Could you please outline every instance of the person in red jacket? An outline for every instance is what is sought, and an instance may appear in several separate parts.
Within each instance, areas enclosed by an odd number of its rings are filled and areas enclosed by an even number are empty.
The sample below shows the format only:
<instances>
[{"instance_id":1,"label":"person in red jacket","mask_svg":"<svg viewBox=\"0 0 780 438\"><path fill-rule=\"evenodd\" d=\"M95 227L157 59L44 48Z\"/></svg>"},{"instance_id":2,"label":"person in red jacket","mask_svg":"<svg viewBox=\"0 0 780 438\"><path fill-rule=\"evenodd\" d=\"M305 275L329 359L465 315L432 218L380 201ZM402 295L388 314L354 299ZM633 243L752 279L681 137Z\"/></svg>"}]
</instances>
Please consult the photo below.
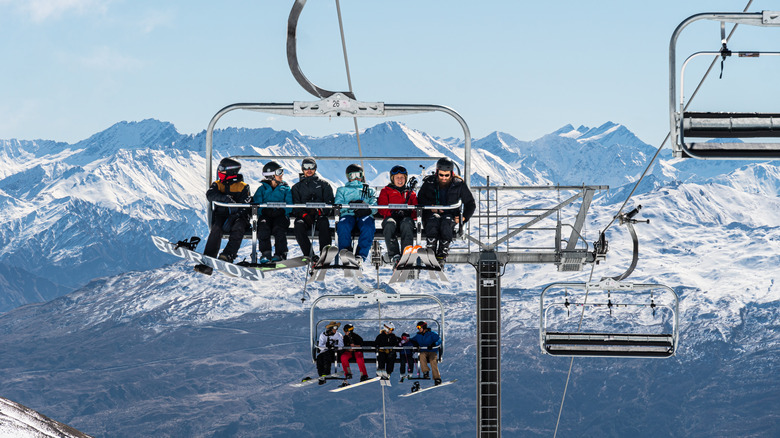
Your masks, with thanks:
<instances>
[{"instance_id":1,"label":"person in red jacket","mask_svg":"<svg viewBox=\"0 0 780 438\"><path fill-rule=\"evenodd\" d=\"M380 214L384 217L382 225L389 260L393 263L397 263L400 258L401 250L414 243L414 221L416 217L416 211L411 209L379 209ZM407 185L408 175L407 170L403 166L397 165L390 170L390 183L381 190L377 201L378 205L400 204L417 205L417 197L412 188ZM401 245L399 248L397 235L400 235Z\"/></svg>"}]
</instances>

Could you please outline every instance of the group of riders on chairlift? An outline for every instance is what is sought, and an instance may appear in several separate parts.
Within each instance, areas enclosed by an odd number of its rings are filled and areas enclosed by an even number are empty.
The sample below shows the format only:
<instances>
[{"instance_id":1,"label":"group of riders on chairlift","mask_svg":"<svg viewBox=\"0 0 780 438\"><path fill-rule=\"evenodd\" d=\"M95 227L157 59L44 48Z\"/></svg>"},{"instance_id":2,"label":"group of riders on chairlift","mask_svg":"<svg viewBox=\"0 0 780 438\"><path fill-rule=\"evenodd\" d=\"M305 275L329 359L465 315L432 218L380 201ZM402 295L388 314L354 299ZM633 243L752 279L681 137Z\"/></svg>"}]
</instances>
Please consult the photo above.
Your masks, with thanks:
<instances>
[{"instance_id":1,"label":"group of riders on chairlift","mask_svg":"<svg viewBox=\"0 0 780 438\"><path fill-rule=\"evenodd\" d=\"M460 203L460 207L449 209L424 209L421 218L427 247L441 264L446 260L456 227L468 221L477 209L474 197L462 178L455 174L455 164L450 158L442 158L437 161L435 174L425 177L418 193L414 192L414 183L409 185L408 170L399 164L390 170L390 183L382 189L378 195L366 182L363 168L357 164L350 164L346 169L347 184L333 192L332 186L317 175L317 164L315 158L307 157L302 160L300 180L291 187L283 180L284 170L278 162L270 161L263 166L262 174L264 179L253 195L240 172L241 164L232 158L222 158L217 169L217 178L206 192L207 201L231 204L264 204L273 203L296 204L319 203L341 206L336 229L338 249L352 251L352 231L357 230L359 237L354 253L358 263L367 260L376 229L374 219L377 209L364 207L370 205L405 204L419 206L454 205ZM296 239L303 254L315 262L320 258L314 254L309 236L312 229L318 230L320 250L332 244L329 217L334 215L333 209L313 208L262 208L259 213L256 231L260 255L259 264L280 262L287 258L288 250L286 233L292 219ZM227 207L218 205L214 208L210 231L203 255L216 258L219 251L223 234L229 234L228 242L218 258L231 264L235 260L244 235L250 228L249 208L243 207ZM403 248L414 244L416 209L378 209L383 219L382 227L387 249L385 261L395 264L399 261ZM194 270L209 275L213 268L199 263ZM347 208L348 204L358 204L364 208ZM271 240L273 235L275 244L272 252Z\"/></svg>"},{"instance_id":2,"label":"group of riders on chairlift","mask_svg":"<svg viewBox=\"0 0 780 438\"><path fill-rule=\"evenodd\" d=\"M374 342L377 366L376 374L383 380L389 381L396 361L396 349L400 349L400 373L403 378L412 378L415 363L414 356L415 350L419 350L419 361L423 379L429 379L429 368L433 373L434 385L438 386L442 382L438 367L438 349L441 344L440 336L429 327L425 321L419 321L416 325L417 332L412 338L406 332L399 337L394 333L395 325L391 322L384 323ZM317 367L320 385L325 384L331 369L331 364L336 361L338 352L345 380L351 379L352 375L349 362L353 357L361 373L360 382L370 379L365 364L362 348L365 344L363 338L354 332L354 326L350 324L344 325L343 336L338 330L340 323L333 321L326 326L326 330L319 335L318 344Z\"/></svg>"}]
</instances>

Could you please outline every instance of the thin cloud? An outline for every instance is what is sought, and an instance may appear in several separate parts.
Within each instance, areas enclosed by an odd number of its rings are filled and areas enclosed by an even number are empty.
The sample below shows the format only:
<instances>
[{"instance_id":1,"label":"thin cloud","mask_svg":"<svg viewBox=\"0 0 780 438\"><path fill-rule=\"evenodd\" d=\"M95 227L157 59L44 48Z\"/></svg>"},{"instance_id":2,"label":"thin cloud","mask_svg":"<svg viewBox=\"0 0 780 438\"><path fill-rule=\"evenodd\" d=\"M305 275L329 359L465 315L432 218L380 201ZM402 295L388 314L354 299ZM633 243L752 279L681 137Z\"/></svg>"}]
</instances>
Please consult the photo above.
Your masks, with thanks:
<instances>
[{"instance_id":1,"label":"thin cloud","mask_svg":"<svg viewBox=\"0 0 780 438\"><path fill-rule=\"evenodd\" d=\"M60 17L66 13L73 12L77 14L96 13L104 13L111 0L0 0L0 4L9 4L14 5L16 9L29 16L32 21L39 23L43 22L49 19L55 19Z\"/></svg>"}]
</instances>

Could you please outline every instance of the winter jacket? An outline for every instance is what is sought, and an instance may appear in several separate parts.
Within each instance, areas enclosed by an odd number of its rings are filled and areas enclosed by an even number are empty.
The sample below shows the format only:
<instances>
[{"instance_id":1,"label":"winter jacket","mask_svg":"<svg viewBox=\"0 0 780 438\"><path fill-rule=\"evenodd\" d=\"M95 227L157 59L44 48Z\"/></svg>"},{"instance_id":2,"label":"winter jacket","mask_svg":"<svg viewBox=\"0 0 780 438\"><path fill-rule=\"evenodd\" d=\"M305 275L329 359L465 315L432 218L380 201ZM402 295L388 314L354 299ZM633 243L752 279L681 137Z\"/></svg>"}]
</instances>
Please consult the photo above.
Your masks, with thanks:
<instances>
[{"instance_id":1,"label":"winter jacket","mask_svg":"<svg viewBox=\"0 0 780 438\"><path fill-rule=\"evenodd\" d=\"M327 335L327 330L320 335L318 343L318 348L320 353L330 350L343 349L344 345L343 335L337 331L332 335Z\"/></svg>"},{"instance_id":2,"label":"winter jacket","mask_svg":"<svg viewBox=\"0 0 780 438\"><path fill-rule=\"evenodd\" d=\"M335 196L335 203L344 205L348 204L352 201L359 202L364 202L370 205L376 205L376 198L375 191L366 184L358 180L348 182L345 186L337 188ZM356 211L349 208L343 208L339 211L341 216L350 215L356 215ZM358 209L357 216L366 215L359 211L364 209ZM376 209L370 209L372 214L376 214Z\"/></svg>"},{"instance_id":3,"label":"winter jacket","mask_svg":"<svg viewBox=\"0 0 780 438\"><path fill-rule=\"evenodd\" d=\"M268 180L264 180L259 186L252 199L253 203L260 204L275 202L288 204L292 204L291 188L283 181L274 188ZM281 208L262 208L259 212L260 215L273 217L283 215L288 216L292 210L291 208L279 209Z\"/></svg>"},{"instance_id":4,"label":"winter jacket","mask_svg":"<svg viewBox=\"0 0 780 438\"><path fill-rule=\"evenodd\" d=\"M441 344L441 340L438 334L430 329L426 329L422 334L418 333L409 340L412 344L421 348L421 351L438 351L438 348Z\"/></svg>"},{"instance_id":5,"label":"winter jacket","mask_svg":"<svg viewBox=\"0 0 780 438\"><path fill-rule=\"evenodd\" d=\"M314 202L320 202L330 204L334 204L334 194L332 186L326 181L322 179L316 174L310 177L301 177L298 183L292 185L292 204L302 204ZM304 209L296 209L292 212L295 217L302 218L305 213L311 214L315 212ZM316 212L319 216L330 216L333 214L332 209L329 209Z\"/></svg>"},{"instance_id":6,"label":"winter jacket","mask_svg":"<svg viewBox=\"0 0 780 438\"><path fill-rule=\"evenodd\" d=\"M377 205L399 204L417 205L418 201L416 194L405 185L402 187L398 187L390 183L381 190L377 201ZM415 210L403 210L379 209L379 213L385 218L391 217L394 213L406 217L411 217L412 219L416 219L417 215Z\"/></svg>"},{"instance_id":7,"label":"winter jacket","mask_svg":"<svg viewBox=\"0 0 780 438\"><path fill-rule=\"evenodd\" d=\"M383 331L375 338L375 345L377 349L381 352L386 353L391 353L395 351L392 349L381 348L383 347L394 347L399 345L399 340L397 336L393 333L388 333L387 331Z\"/></svg>"},{"instance_id":8,"label":"winter jacket","mask_svg":"<svg viewBox=\"0 0 780 438\"><path fill-rule=\"evenodd\" d=\"M237 180L227 185L218 180L213 182L206 193L206 197L209 202L216 202L247 204L251 202L250 188L249 185L243 182L243 175L239 174ZM224 217L239 213L244 214L248 213L248 208L233 208L218 206L214 207L212 221L218 216Z\"/></svg>"},{"instance_id":9,"label":"winter jacket","mask_svg":"<svg viewBox=\"0 0 780 438\"><path fill-rule=\"evenodd\" d=\"M358 346L362 346L364 342L362 338L357 333L352 332L347 335L343 337L343 342L346 349L349 349L351 345Z\"/></svg>"},{"instance_id":10,"label":"winter jacket","mask_svg":"<svg viewBox=\"0 0 780 438\"><path fill-rule=\"evenodd\" d=\"M445 189L440 188L437 179L436 175L430 175L424 178L423 183L418 193L418 205L426 206L435 205L450 205L455 204L459 201L462 201L462 210L463 222L468 221L474 213L476 209L476 203L470 190L461 177L453 176L452 181L449 187ZM427 222L431 215L433 214L431 210L424 210L423 215L423 222ZM444 210L446 214L458 215L457 209Z\"/></svg>"}]
</instances>

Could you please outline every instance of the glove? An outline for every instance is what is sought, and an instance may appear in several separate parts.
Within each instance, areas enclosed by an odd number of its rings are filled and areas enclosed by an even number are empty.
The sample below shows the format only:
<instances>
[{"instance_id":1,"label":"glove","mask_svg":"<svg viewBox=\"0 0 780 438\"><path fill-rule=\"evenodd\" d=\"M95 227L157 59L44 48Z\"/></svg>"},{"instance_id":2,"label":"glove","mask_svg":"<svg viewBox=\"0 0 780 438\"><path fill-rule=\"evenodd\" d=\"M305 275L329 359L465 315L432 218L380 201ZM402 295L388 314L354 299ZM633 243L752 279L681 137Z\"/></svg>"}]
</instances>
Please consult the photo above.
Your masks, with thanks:
<instances>
[{"instance_id":1,"label":"glove","mask_svg":"<svg viewBox=\"0 0 780 438\"><path fill-rule=\"evenodd\" d=\"M395 210L391 213L391 217L399 224L406 216L406 211L402 210Z\"/></svg>"},{"instance_id":2,"label":"glove","mask_svg":"<svg viewBox=\"0 0 780 438\"><path fill-rule=\"evenodd\" d=\"M368 216L372 214L372 210L369 208L362 208L360 209L355 209L354 212L355 215L360 218ZM349 203L350 204L364 204L365 202L361 200L354 200Z\"/></svg>"},{"instance_id":3,"label":"glove","mask_svg":"<svg viewBox=\"0 0 780 438\"><path fill-rule=\"evenodd\" d=\"M235 203L235 201L233 199L233 198L226 194L222 194L217 197L217 201L219 202L226 203Z\"/></svg>"},{"instance_id":4,"label":"glove","mask_svg":"<svg viewBox=\"0 0 780 438\"><path fill-rule=\"evenodd\" d=\"M281 208L276 208L278 209L273 209L273 216L278 218L286 216L286 212L285 209Z\"/></svg>"},{"instance_id":5,"label":"glove","mask_svg":"<svg viewBox=\"0 0 780 438\"><path fill-rule=\"evenodd\" d=\"M314 224L316 215L314 215L308 212L303 213L303 214L301 218L306 225L310 226Z\"/></svg>"}]
</instances>

